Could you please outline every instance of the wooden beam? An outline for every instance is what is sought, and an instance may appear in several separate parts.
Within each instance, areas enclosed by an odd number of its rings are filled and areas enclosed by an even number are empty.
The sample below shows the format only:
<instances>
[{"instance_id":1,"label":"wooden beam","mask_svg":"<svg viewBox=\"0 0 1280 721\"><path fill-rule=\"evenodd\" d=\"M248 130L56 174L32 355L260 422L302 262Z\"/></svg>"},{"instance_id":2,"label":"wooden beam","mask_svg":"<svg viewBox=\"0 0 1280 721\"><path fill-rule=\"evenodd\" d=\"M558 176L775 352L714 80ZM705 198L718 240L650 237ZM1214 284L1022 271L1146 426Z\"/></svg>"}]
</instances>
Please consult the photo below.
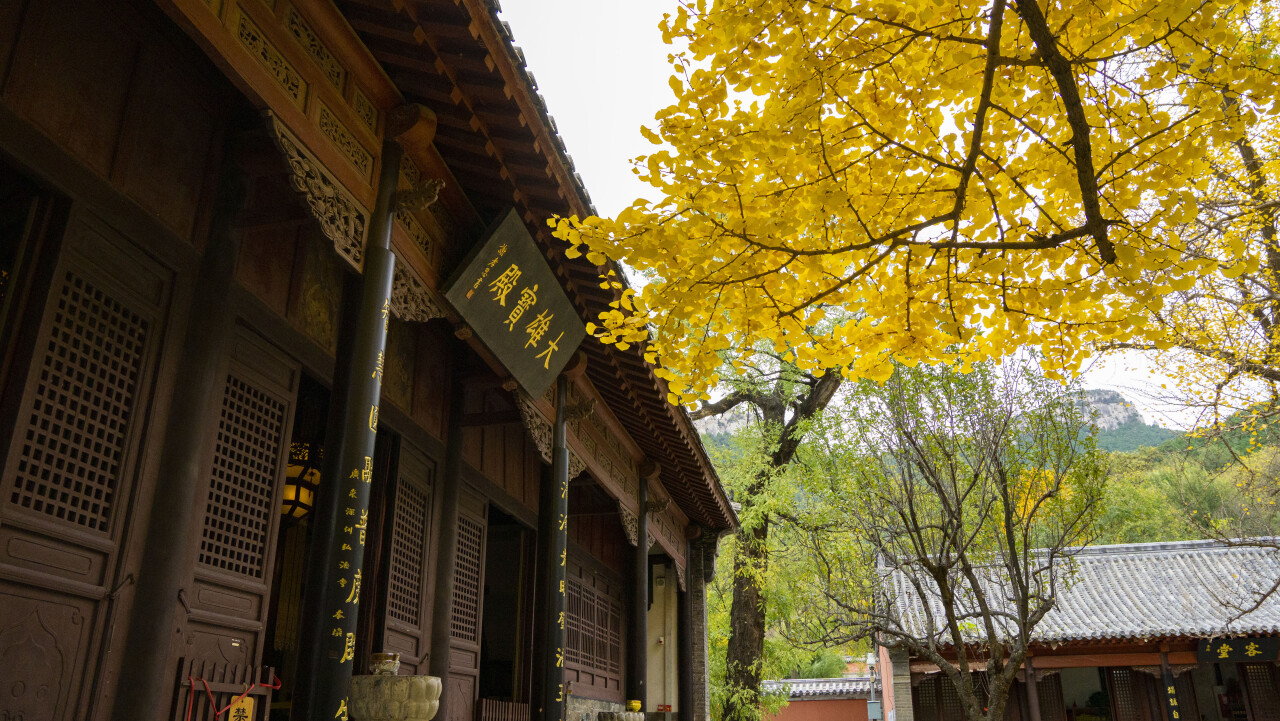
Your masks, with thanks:
<instances>
[{"instance_id":1,"label":"wooden beam","mask_svg":"<svg viewBox=\"0 0 1280 721\"><path fill-rule=\"evenodd\" d=\"M463 414L458 421L459 427L466 427L489 426L518 424L522 422L522 418L517 410L509 410Z\"/></svg>"}]
</instances>

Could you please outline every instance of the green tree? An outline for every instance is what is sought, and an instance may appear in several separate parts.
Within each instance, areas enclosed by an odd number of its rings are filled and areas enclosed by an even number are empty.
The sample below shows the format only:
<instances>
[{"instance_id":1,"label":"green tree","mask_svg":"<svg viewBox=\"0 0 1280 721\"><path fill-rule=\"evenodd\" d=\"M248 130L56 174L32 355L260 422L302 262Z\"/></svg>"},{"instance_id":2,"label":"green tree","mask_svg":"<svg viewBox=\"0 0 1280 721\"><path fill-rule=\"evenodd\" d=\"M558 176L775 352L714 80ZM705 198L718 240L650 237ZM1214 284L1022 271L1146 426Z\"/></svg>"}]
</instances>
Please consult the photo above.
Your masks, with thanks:
<instances>
[{"instance_id":1,"label":"green tree","mask_svg":"<svg viewBox=\"0 0 1280 721\"><path fill-rule=\"evenodd\" d=\"M732 559L732 572L721 574L728 586L712 589L716 602L727 598L723 667L712 667L719 679L714 700L719 718L737 720L757 719L764 704L777 703L760 697L763 679L780 675L797 664L796 652L784 642L770 643L771 620L789 613L789 589L796 586L798 567L785 558L791 547L777 536L778 523L793 512L795 494L788 486L794 462L814 420L820 418L841 387L842 377L837 371L816 375L802 371L769 349L750 349L737 357L726 375L731 377L725 397L704 405L691 413L695 420L744 410L751 423L721 457L717 468L739 507L740 528L721 557Z\"/></svg>"},{"instance_id":2,"label":"green tree","mask_svg":"<svg viewBox=\"0 0 1280 721\"><path fill-rule=\"evenodd\" d=\"M806 548L821 572L808 577L811 587L794 591L809 607L794 615L792 634L833 645L872 636L880 644L936 664L956 689L968 721L1001 721L1013 678L1024 661L1033 630L1053 606L1074 550L1090 542L1105 486L1106 463L1088 433L1076 390L1047 379L1024 364L1012 362L1002 368L980 365L967 375L939 367L898 368L884 387L863 386L838 419L833 412L817 436L822 450L807 465L806 489L824 502L810 504L805 525L813 530ZM973 676L985 672L983 683Z\"/></svg>"}]
</instances>

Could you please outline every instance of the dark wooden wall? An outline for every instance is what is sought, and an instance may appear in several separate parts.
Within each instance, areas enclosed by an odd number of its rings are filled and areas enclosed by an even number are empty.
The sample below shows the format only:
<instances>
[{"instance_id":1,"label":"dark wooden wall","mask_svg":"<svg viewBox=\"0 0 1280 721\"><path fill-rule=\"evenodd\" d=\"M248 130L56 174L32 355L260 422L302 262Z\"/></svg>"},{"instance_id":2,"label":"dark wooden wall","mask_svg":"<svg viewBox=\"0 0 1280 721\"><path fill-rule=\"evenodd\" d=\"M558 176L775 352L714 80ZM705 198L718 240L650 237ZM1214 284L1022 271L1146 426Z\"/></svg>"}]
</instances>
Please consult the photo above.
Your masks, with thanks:
<instances>
[{"instance_id":1,"label":"dark wooden wall","mask_svg":"<svg viewBox=\"0 0 1280 721\"><path fill-rule=\"evenodd\" d=\"M194 55L146 8L135 8L132 3L0 0L0 71L4 76L2 101L146 211L177 237L199 246L203 238L204 207L216 168L228 103L223 102L203 58Z\"/></svg>"},{"instance_id":2,"label":"dark wooden wall","mask_svg":"<svg viewBox=\"0 0 1280 721\"><path fill-rule=\"evenodd\" d=\"M528 511L537 514L541 459L539 452L520 423L466 428L463 432L463 460ZM466 413L498 412L509 408L491 395L476 393L467 399Z\"/></svg>"},{"instance_id":3,"label":"dark wooden wall","mask_svg":"<svg viewBox=\"0 0 1280 721\"><path fill-rule=\"evenodd\" d=\"M628 550L632 548L629 544L616 514L591 515L575 516L571 514L569 519L568 530L570 541L611 570L622 575L624 571Z\"/></svg>"}]
</instances>

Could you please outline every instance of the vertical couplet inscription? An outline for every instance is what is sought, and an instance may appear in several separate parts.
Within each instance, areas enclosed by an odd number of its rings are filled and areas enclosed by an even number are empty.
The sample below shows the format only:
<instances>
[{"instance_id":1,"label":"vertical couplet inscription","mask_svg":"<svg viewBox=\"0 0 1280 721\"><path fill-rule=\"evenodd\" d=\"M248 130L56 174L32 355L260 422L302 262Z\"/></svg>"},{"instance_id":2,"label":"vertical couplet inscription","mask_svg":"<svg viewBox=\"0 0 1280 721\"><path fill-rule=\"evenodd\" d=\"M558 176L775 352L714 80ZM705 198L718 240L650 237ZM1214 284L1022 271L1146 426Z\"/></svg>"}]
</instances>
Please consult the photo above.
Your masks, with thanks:
<instances>
[{"instance_id":1,"label":"vertical couplet inscription","mask_svg":"<svg viewBox=\"0 0 1280 721\"><path fill-rule=\"evenodd\" d=\"M555 656L558 679L556 704L559 711L559 716L562 720L565 706L565 694L564 671L566 634L565 629L566 591L567 567L567 532L568 480L567 473L563 474L557 472L553 474L558 487L558 495L559 501L557 505L558 516L555 534L555 543L558 550L558 561L555 572L556 589L554 606L557 622L557 631L555 641Z\"/></svg>"},{"instance_id":2,"label":"vertical couplet inscription","mask_svg":"<svg viewBox=\"0 0 1280 721\"><path fill-rule=\"evenodd\" d=\"M556 396L552 451L553 514L554 524L551 528L551 588L548 616L550 636L547 648L553 659L547 659L544 692L549 702L544 705L543 721L563 721L566 705L565 671L567 551L568 481L568 452L566 444L566 413L568 381L562 374L556 380L555 390Z\"/></svg>"},{"instance_id":3,"label":"vertical couplet inscription","mask_svg":"<svg viewBox=\"0 0 1280 721\"><path fill-rule=\"evenodd\" d=\"M386 248L370 248L366 264L366 285L374 285L378 299L368 305L377 315L361 319L353 361L348 416L343 449L343 474L339 490L337 527L331 556L333 564L333 586L325 589L322 611L328 615L329 662L337 664L335 678L349 679L355 659L357 611L362 583L362 565L368 532L368 513L373 474L373 458L385 361L385 344L390 314L390 296L393 256ZM336 696L331 718L348 721L348 708L344 682L341 689L330 689Z\"/></svg>"}]
</instances>

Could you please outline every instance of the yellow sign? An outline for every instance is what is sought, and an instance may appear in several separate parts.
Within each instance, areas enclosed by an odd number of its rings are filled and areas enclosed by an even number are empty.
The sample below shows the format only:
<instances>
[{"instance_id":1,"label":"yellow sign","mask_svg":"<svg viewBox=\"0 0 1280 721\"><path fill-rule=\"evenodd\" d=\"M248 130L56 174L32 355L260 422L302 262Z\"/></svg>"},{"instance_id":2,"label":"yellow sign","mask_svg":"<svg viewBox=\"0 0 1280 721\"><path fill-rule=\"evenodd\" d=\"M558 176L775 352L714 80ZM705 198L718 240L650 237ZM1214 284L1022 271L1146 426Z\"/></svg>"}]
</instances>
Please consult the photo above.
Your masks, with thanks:
<instances>
[{"instance_id":1,"label":"yellow sign","mask_svg":"<svg viewBox=\"0 0 1280 721\"><path fill-rule=\"evenodd\" d=\"M235 701L227 710L227 719L230 721L254 721L255 699L251 696L246 695Z\"/></svg>"}]
</instances>

